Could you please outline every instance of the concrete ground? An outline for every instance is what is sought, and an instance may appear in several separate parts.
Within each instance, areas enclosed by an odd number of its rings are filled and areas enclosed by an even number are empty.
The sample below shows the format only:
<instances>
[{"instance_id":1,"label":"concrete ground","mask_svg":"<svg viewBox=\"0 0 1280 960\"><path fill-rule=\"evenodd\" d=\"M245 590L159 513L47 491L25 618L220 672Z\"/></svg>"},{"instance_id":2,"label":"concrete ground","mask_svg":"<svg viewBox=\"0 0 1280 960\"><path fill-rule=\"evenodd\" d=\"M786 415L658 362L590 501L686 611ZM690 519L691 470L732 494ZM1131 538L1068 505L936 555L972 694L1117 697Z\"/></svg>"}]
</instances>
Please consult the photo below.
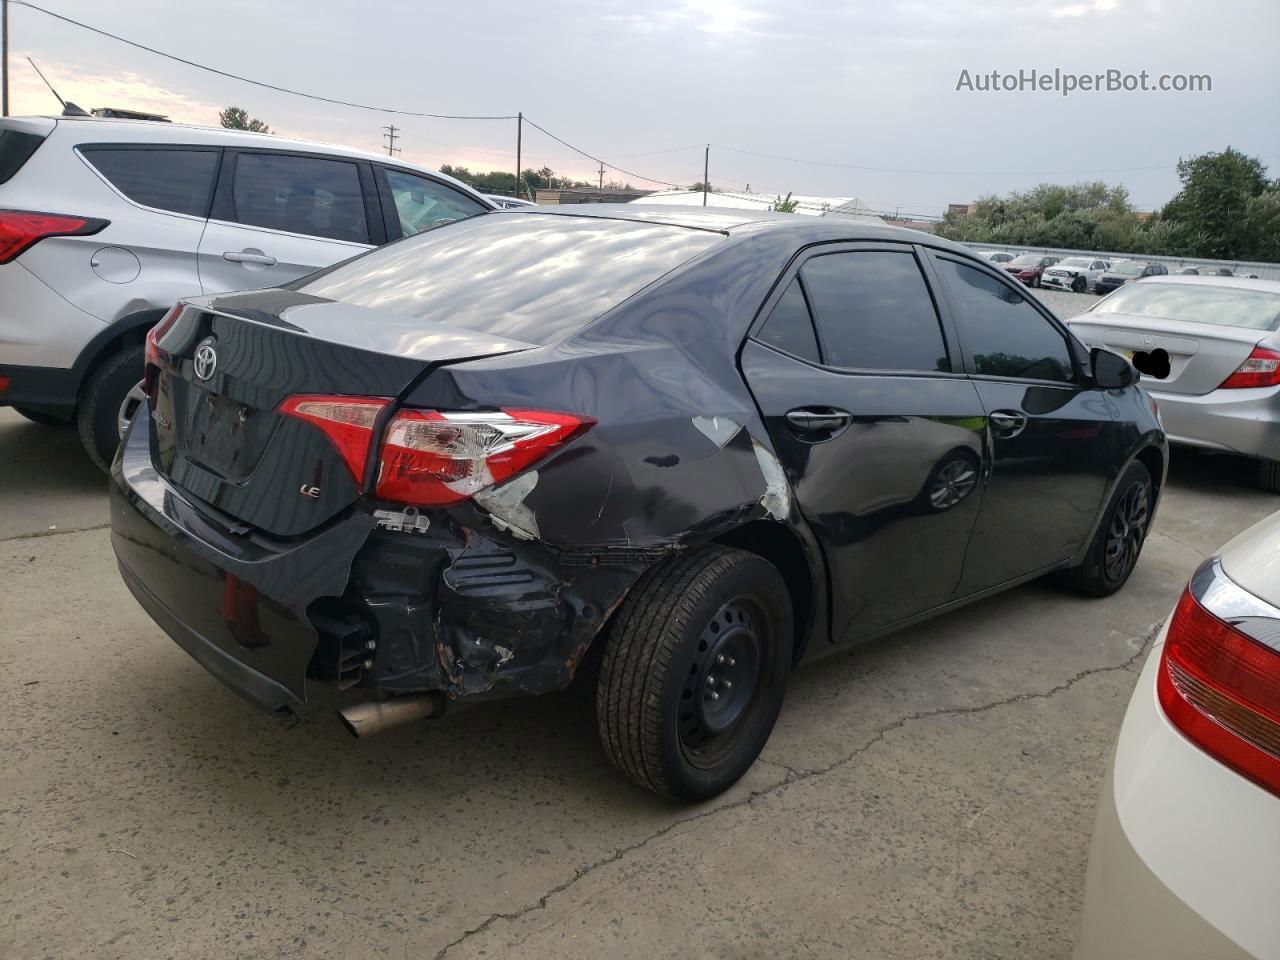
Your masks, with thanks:
<instances>
[{"instance_id":1,"label":"concrete ground","mask_svg":"<svg viewBox=\"0 0 1280 960\"><path fill-rule=\"evenodd\" d=\"M333 719L284 729L227 692L156 629L118 581L105 526L104 480L80 453L73 432L39 428L0 410L0 863L0 955L6 958L401 957L603 957L1059 958L1068 956L1075 933L1096 791L1149 639L1200 558L1280 504L1252 487L1251 463L1178 452L1154 531L1131 583L1111 600L1082 600L1039 582L800 671L763 758L735 790L698 808L672 805L632 788L604 760L582 698L576 694L480 707L362 742L350 739Z\"/></svg>"}]
</instances>

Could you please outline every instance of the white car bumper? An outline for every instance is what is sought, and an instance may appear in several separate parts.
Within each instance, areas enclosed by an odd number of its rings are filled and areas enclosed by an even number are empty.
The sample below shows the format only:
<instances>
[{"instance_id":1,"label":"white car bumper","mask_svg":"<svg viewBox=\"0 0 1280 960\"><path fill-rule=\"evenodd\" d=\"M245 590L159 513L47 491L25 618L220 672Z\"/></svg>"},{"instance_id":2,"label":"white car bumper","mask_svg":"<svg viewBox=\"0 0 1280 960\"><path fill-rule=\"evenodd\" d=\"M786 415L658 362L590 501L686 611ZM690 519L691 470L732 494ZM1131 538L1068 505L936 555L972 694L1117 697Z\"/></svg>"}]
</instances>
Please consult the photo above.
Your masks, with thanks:
<instances>
[{"instance_id":1,"label":"white car bumper","mask_svg":"<svg viewBox=\"0 0 1280 960\"><path fill-rule=\"evenodd\" d=\"M1128 709L1101 796L1087 876L1084 914L1075 960L1128 960L1155 956L1165 960L1276 960L1280 949L1280 800L1212 759L1173 728L1158 704L1155 684L1164 637L1163 629L1145 666Z\"/></svg>"}]
</instances>

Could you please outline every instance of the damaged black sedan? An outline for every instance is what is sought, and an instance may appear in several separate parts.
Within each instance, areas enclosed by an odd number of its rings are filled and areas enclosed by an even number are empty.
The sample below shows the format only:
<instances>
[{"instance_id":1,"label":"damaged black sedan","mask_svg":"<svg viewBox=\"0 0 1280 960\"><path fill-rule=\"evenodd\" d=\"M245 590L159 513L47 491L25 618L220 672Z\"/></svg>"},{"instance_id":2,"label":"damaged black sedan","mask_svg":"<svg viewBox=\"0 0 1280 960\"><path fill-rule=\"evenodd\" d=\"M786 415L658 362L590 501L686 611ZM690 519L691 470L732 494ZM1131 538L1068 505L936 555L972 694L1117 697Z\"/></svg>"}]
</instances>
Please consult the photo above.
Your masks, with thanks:
<instances>
[{"instance_id":1,"label":"damaged black sedan","mask_svg":"<svg viewBox=\"0 0 1280 960\"><path fill-rule=\"evenodd\" d=\"M1094 596L1118 590L1136 564L1164 478L1167 449L1155 409L1120 356L1086 349L1013 280L958 246L913 232L843 219L715 210L601 206L490 213L409 238L278 289L185 300L149 334L143 404L112 466L112 540L126 584L157 623L210 672L250 701L275 712L333 702L356 734L442 713L447 702L553 692L582 675L595 683L599 733L610 759L635 782L672 798L703 799L727 788L751 766L771 732L794 664L1053 571Z\"/></svg>"}]
</instances>

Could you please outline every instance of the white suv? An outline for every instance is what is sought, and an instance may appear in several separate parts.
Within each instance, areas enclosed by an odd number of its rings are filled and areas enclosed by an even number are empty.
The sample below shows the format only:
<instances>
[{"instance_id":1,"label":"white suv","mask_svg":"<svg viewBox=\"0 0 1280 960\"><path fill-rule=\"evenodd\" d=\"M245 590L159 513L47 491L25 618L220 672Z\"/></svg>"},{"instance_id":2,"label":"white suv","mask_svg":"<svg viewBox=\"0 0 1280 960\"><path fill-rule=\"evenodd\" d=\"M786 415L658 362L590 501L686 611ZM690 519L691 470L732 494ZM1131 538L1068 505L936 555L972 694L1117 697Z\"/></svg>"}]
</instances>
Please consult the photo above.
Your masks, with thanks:
<instances>
[{"instance_id":1,"label":"white suv","mask_svg":"<svg viewBox=\"0 0 1280 960\"><path fill-rule=\"evenodd\" d=\"M449 177L375 154L321 144L229 130L117 119L28 117L0 119L0 402L41 423L76 421L86 450L104 469L114 454L121 417L128 417L142 369L145 332L176 302L187 296L278 285L390 241L451 221L495 209L493 202Z\"/></svg>"},{"instance_id":2,"label":"white suv","mask_svg":"<svg viewBox=\"0 0 1280 960\"><path fill-rule=\"evenodd\" d=\"M1109 261L1090 257L1067 257L1045 270L1041 277L1041 286L1066 290L1082 293L1094 288L1097 280L1111 265Z\"/></svg>"}]
</instances>

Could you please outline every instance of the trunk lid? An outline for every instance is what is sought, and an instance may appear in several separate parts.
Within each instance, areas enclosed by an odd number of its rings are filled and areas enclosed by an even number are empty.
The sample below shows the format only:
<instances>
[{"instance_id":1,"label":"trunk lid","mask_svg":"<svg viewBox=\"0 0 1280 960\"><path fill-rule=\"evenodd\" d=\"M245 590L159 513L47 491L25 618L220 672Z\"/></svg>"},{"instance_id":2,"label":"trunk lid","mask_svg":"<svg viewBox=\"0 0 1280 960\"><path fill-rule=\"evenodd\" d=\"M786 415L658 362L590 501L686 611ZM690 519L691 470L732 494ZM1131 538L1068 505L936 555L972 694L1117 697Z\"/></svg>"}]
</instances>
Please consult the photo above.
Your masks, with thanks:
<instances>
[{"instance_id":1,"label":"trunk lid","mask_svg":"<svg viewBox=\"0 0 1280 960\"><path fill-rule=\"evenodd\" d=\"M1267 332L1248 328L1213 325L1116 313L1097 315L1087 313L1067 321L1071 329L1088 347L1102 347L1132 359L1138 353L1151 353L1163 349L1169 356L1169 374L1163 378L1142 373L1143 385L1155 391L1191 395L1203 395L1215 390L1239 367Z\"/></svg>"},{"instance_id":2,"label":"trunk lid","mask_svg":"<svg viewBox=\"0 0 1280 960\"><path fill-rule=\"evenodd\" d=\"M359 499L363 487L327 436L315 425L275 412L286 398L299 394L372 396L395 400L436 365L532 348L530 344L283 290L194 299L160 340L161 364L153 410L152 458L157 469L188 494L220 512L233 528L256 529L281 538L300 535L325 523Z\"/></svg>"}]
</instances>

